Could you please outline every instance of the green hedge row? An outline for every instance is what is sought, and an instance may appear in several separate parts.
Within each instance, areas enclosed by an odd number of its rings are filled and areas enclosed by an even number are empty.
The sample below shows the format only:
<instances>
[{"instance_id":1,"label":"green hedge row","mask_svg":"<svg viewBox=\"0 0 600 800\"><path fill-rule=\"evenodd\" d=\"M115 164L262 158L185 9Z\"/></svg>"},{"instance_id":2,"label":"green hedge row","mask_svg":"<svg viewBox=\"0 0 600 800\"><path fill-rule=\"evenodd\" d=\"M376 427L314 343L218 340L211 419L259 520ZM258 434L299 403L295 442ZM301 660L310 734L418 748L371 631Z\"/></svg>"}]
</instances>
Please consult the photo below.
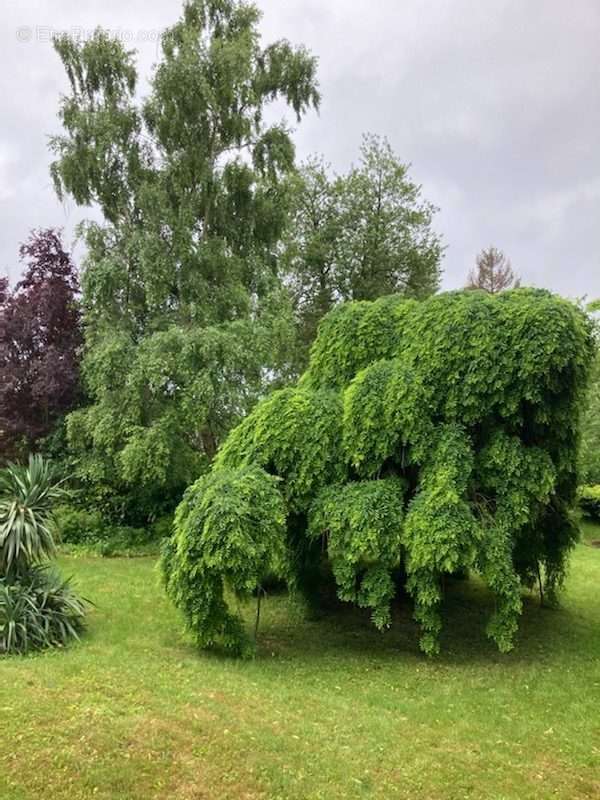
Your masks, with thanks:
<instances>
[{"instance_id":1,"label":"green hedge row","mask_svg":"<svg viewBox=\"0 0 600 800\"><path fill-rule=\"evenodd\" d=\"M159 541L171 535L172 516L161 517L146 527L136 527L108 524L99 512L80 509L66 505L57 508L55 515L57 526L57 538L60 543L93 550L104 556L119 555L137 551L156 551Z\"/></svg>"}]
</instances>

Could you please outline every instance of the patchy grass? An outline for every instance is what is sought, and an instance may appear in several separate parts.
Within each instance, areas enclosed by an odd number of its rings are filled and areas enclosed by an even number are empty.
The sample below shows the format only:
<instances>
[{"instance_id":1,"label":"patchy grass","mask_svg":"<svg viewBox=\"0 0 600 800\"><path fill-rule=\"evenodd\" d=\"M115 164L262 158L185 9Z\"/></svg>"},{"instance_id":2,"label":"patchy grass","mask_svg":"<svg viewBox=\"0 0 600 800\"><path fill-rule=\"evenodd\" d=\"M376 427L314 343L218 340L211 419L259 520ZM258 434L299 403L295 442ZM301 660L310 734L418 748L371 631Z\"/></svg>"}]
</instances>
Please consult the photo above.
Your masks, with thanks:
<instances>
[{"instance_id":1,"label":"patchy grass","mask_svg":"<svg viewBox=\"0 0 600 800\"><path fill-rule=\"evenodd\" d=\"M5 800L88 800L177 800L257 798L292 800L354 798L482 798L593 798L600 796L600 551L582 543L575 552L562 610L541 609L533 597L527 600L518 647L508 657L498 654L482 633L491 598L477 582L456 584L450 595L443 656L430 662L418 652L417 633L408 608L398 608L392 630L382 635L373 630L364 614L348 609L314 623L295 618L284 597L271 597L262 606L261 646L254 662L239 662L195 651L181 633L180 621L158 586L153 559L62 558L62 569L76 575L81 592L97 603L85 640L65 651L0 660L0 799ZM586 524L586 539L600 538L600 529Z\"/></svg>"}]
</instances>

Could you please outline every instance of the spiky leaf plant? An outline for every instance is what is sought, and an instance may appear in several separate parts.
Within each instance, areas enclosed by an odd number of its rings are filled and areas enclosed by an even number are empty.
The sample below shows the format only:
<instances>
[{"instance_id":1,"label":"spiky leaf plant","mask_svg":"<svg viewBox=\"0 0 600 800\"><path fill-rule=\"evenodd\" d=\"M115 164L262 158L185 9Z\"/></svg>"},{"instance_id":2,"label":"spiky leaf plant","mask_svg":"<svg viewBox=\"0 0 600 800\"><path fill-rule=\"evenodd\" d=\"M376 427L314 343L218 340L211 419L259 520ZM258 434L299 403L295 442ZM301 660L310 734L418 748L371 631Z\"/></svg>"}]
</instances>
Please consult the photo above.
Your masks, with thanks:
<instances>
[{"instance_id":1,"label":"spiky leaf plant","mask_svg":"<svg viewBox=\"0 0 600 800\"><path fill-rule=\"evenodd\" d=\"M62 481L58 480L52 465L40 456L31 455L26 466L11 464L0 472L0 654L22 653L48 647L64 646L70 639L77 638L82 629L87 603L74 593L69 581L65 581L45 563L55 554L53 508L68 494Z\"/></svg>"},{"instance_id":2,"label":"spiky leaf plant","mask_svg":"<svg viewBox=\"0 0 600 800\"><path fill-rule=\"evenodd\" d=\"M55 544L52 532L53 521L52 512L53 506L67 495L62 481L58 481L51 463L37 455L30 455L27 466L11 464L0 473L0 574L12 578L27 572L32 565L41 563L55 554Z\"/></svg>"},{"instance_id":3,"label":"spiky leaf plant","mask_svg":"<svg viewBox=\"0 0 600 800\"><path fill-rule=\"evenodd\" d=\"M73 638L78 639L84 625L84 619L87 608L87 602L79 597L73 590L69 579L65 580L46 565L32 567L27 574L15 582L0 578L0 654L22 653L43 648L64 646Z\"/></svg>"}]
</instances>

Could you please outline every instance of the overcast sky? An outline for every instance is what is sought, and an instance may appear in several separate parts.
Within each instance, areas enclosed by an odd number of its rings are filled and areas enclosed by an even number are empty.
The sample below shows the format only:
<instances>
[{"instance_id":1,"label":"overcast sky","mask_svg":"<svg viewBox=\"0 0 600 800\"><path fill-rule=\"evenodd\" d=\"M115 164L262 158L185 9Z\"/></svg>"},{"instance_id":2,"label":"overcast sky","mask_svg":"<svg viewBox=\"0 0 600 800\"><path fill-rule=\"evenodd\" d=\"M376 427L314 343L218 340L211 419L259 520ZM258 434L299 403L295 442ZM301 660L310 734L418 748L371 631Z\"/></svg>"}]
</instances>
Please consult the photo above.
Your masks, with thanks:
<instances>
[{"instance_id":1,"label":"overcast sky","mask_svg":"<svg viewBox=\"0 0 600 800\"><path fill-rule=\"evenodd\" d=\"M318 151L340 172L356 160L363 131L387 136L401 160L412 163L411 176L423 186L424 195L441 208L435 223L446 243L443 288L460 287L481 248L493 243L507 253L526 284L544 286L570 296L600 297L600 0L339 0L259 0L265 42L282 37L307 46L320 58L319 76L323 98L320 113L308 115L298 128L295 138L300 159ZM49 178L47 136L57 131L58 96L66 88L62 68L49 40L53 31L89 32L97 25L117 32L139 50L140 75L147 78L158 53L158 34L179 16L181 2L171 0L0 0L0 96L2 100L0 135L0 273L18 274L17 247L32 227L62 226L72 243L74 225L90 212L56 200Z\"/></svg>"}]
</instances>

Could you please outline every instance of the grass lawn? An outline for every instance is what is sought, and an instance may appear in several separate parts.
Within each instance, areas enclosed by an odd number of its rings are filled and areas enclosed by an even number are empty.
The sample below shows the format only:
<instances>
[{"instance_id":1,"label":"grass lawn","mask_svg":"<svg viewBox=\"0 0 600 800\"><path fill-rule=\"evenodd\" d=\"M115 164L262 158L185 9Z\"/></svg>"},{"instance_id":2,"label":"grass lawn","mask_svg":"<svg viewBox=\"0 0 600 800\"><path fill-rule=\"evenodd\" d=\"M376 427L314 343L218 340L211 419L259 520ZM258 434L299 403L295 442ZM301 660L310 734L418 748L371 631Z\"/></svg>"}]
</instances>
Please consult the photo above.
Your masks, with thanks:
<instances>
[{"instance_id":1,"label":"grass lawn","mask_svg":"<svg viewBox=\"0 0 600 800\"><path fill-rule=\"evenodd\" d=\"M61 558L62 569L75 575L81 591L97 604L84 640L66 651L0 660L0 800L113 800L261 798L272 800L360 798L486 798L600 798L600 551L582 543L575 552L562 610L550 611L527 599L517 649L502 657L484 637L483 627L491 599L477 583L457 584L449 598L443 655L432 662L418 652L417 631L408 608L398 608L393 629L382 636L371 628L367 616L350 609L315 623L295 619L284 597L270 597L262 606L260 651L255 661L241 662L196 652L181 633L180 622L157 583L153 559ZM600 538L600 530L587 525L586 539Z\"/></svg>"}]
</instances>

